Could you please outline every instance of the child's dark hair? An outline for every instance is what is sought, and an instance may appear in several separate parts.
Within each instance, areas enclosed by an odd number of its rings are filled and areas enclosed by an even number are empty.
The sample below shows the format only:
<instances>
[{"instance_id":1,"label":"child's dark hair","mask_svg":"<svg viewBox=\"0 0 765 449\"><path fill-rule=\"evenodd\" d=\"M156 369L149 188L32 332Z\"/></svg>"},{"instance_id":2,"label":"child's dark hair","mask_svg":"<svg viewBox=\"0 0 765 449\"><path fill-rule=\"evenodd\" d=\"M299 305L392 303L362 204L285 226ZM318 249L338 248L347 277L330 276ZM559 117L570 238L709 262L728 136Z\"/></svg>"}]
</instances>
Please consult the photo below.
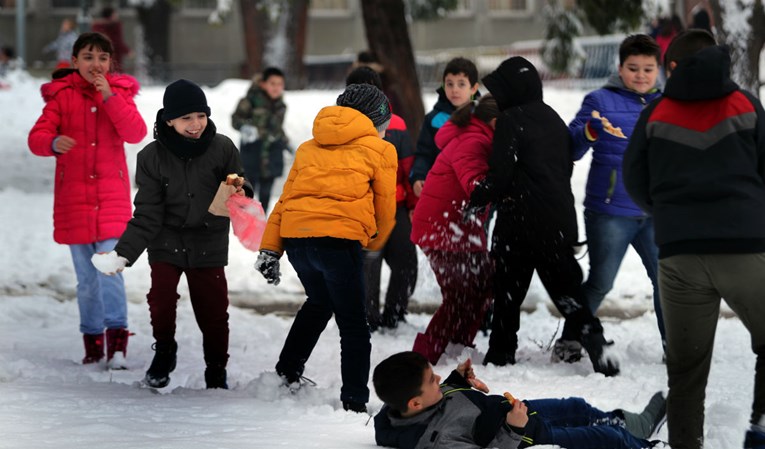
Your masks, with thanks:
<instances>
[{"instance_id":1,"label":"child's dark hair","mask_svg":"<svg viewBox=\"0 0 765 449\"><path fill-rule=\"evenodd\" d=\"M113 7L107 6L100 11L100 17L104 19L108 19L109 18L114 14L115 10Z\"/></svg>"},{"instance_id":2,"label":"child's dark hair","mask_svg":"<svg viewBox=\"0 0 765 449\"><path fill-rule=\"evenodd\" d=\"M422 394L422 386L425 372L429 366L427 359L419 353L408 351L395 354L382 361L375 367L372 380L376 394L382 401L392 409L402 413L407 411L409 399Z\"/></svg>"},{"instance_id":3,"label":"child's dark hair","mask_svg":"<svg viewBox=\"0 0 765 449\"><path fill-rule=\"evenodd\" d=\"M460 107L452 113L450 120L459 127L466 127L470 122L471 116L474 116L478 119L488 124L493 119L497 118L501 114L496 101L491 94L487 94L476 100L472 101Z\"/></svg>"},{"instance_id":4,"label":"child's dark hair","mask_svg":"<svg viewBox=\"0 0 765 449\"><path fill-rule=\"evenodd\" d=\"M442 77L443 82L448 74L456 75L463 74L468 77L471 87L477 83L478 83L478 72L477 68L473 62L463 57L456 57L449 61L444 69Z\"/></svg>"},{"instance_id":5,"label":"child's dark hair","mask_svg":"<svg viewBox=\"0 0 765 449\"><path fill-rule=\"evenodd\" d=\"M636 34L629 36L622 41L619 48L619 66L623 65L626 60L629 56L646 56L655 57L657 64L660 64L661 53L661 49L653 38L644 34Z\"/></svg>"},{"instance_id":6,"label":"child's dark hair","mask_svg":"<svg viewBox=\"0 0 765 449\"><path fill-rule=\"evenodd\" d=\"M346 86L353 84L369 84L373 85L382 91L382 81L380 75L375 70L368 66L359 66L350 72L346 78L345 82Z\"/></svg>"},{"instance_id":7,"label":"child's dark hair","mask_svg":"<svg viewBox=\"0 0 765 449\"><path fill-rule=\"evenodd\" d=\"M263 70L261 77L261 81L265 82L266 81L273 76L277 76L282 78L284 79L285 77L283 71L278 68L274 67L267 67L267 68Z\"/></svg>"},{"instance_id":8,"label":"child's dark hair","mask_svg":"<svg viewBox=\"0 0 765 449\"><path fill-rule=\"evenodd\" d=\"M688 57L705 48L717 45L713 35L709 31L701 29L689 29L678 34L671 42L665 54L664 61L665 67L669 68L669 63L673 61L677 63L684 58Z\"/></svg>"},{"instance_id":9,"label":"child's dark hair","mask_svg":"<svg viewBox=\"0 0 765 449\"><path fill-rule=\"evenodd\" d=\"M113 56L114 52L113 45L110 39L105 35L98 32L86 32L79 35L72 48L72 56L76 58L82 49L87 49L89 50L96 49ZM53 79L61 78L71 73L77 72L77 69L71 68L62 68L54 71L52 75ZM109 70L113 70L116 68L113 60Z\"/></svg>"}]
</instances>

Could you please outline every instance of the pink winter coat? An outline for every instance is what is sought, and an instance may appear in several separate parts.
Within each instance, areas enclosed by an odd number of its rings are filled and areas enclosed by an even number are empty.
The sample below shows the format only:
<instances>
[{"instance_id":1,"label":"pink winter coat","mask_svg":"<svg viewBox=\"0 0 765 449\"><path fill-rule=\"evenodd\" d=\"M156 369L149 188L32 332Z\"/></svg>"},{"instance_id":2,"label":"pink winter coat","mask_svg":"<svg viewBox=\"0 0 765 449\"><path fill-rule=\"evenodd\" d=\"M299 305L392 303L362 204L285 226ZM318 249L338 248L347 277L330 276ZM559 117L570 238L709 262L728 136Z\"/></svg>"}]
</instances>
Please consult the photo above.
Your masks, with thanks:
<instances>
[{"instance_id":1,"label":"pink winter coat","mask_svg":"<svg viewBox=\"0 0 765 449\"><path fill-rule=\"evenodd\" d=\"M63 244L85 244L120 237L132 215L129 178L123 142L138 143L145 137L148 129L133 100L139 89L138 81L127 75L107 75L114 95L104 102L100 93L76 72L75 72L42 85L41 92L46 104L42 114L28 135L28 145L33 153L40 156L56 156L54 199L54 241ZM60 155L53 152L52 143L59 134L74 138L76 145L68 152Z\"/></svg>"},{"instance_id":2,"label":"pink winter coat","mask_svg":"<svg viewBox=\"0 0 765 449\"><path fill-rule=\"evenodd\" d=\"M492 149L493 129L485 123L473 117L466 127L460 128L450 121L440 128L435 137L435 144L442 149L426 178L424 187L413 214L411 240L422 248L428 248L447 251L467 251L471 252L486 251L487 243L483 223L486 218L486 212L475 218L464 219L463 211L477 182L484 178L488 170L488 159Z\"/></svg>"}]
</instances>

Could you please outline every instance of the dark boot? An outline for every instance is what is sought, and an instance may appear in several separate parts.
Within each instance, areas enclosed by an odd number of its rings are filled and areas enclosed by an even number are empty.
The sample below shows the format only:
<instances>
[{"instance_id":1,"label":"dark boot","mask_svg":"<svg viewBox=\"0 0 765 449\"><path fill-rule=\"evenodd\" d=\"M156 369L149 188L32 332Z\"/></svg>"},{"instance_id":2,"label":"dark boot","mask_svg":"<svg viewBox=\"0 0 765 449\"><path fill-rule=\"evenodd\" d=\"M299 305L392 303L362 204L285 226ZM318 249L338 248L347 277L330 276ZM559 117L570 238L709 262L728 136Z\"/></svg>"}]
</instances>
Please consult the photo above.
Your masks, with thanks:
<instances>
[{"instance_id":1,"label":"dark boot","mask_svg":"<svg viewBox=\"0 0 765 449\"><path fill-rule=\"evenodd\" d=\"M652 397L644 409L640 414L620 410L624 418L625 428L634 436L641 439L647 439L657 432L660 427L666 420L666 400L661 392L657 392Z\"/></svg>"},{"instance_id":2,"label":"dark boot","mask_svg":"<svg viewBox=\"0 0 765 449\"><path fill-rule=\"evenodd\" d=\"M127 329L122 328L120 329L107 329L106 333L107 351L107 365L109 369L127 369L126 360L126 351L128 342L129 332Z\"/></svg>"},{"instance_id":3,"label":"dark boot","mask_svg":"<svg viewBox=\"0 0 765 449\"><path fill-rule=\"evenodd\" d=\"M604 350L609 344L605 339L603 335L603 331L599 321L584 326L582 330L582 345L587 352L593 366L594 371L601 373L608 377L619 374L619 363L616 358L605 353Z\"/></svg>"},{"instance_id":4,"label":"dark boot","mask_svg":"<svg viewBox=\"0 0 765 449\"><path fill-rule=\"evenodd\" d=\"M149 368L146 373L144 380L147 385L156 388L161 388L167 386L170 380L169 374L176 368L176 360L177 344L174 340L169 342L156 342L152 347L155 351L155 355Z\"/></svg>"},{"instance_id":5,"label":"dark boot","mask_svg":"<svg viewBox=\"0 0 765 449\"><path fill-rule=\"evenodd\" d=\"M343 410L358 413L367 413L366 404L358 402L347 402L343 401Z\"/></svg>"},{"instance_id":6,"label":"dark boot","mask_svg":"<svg viewBox=\"0 0 765 449\"><path fill-rule=\"evenodd\" d=\"M220 388L221 389L228 389L227 380L227 373L225 368L221 365L208 365L205 371L205 375L206 387L208 389Z\"/></svg>"},{"instance_id":7,"label":"dark boot","mask_svg":"<svg viewBox=\"0 0 765 449\"><path fill-rule=\"evenodd\" d=\"M497 366L514 365L516 362L515 351L510 352L506 352L498 350L495 350L490 347L487 352L483 360L482 364L485 366L491 364Z\"/></svg>"},{"instance_id":8,"label":"dark boot","mask_svg":"<svg viewBox=\"0 0 765 449\"><path fill-rule=\"evenodd\" d=\"M85 356L81 362L84 364L98 363L104 356L104 334L83 334L83 338L85 350Z\"/></svg>"}]
</instances>

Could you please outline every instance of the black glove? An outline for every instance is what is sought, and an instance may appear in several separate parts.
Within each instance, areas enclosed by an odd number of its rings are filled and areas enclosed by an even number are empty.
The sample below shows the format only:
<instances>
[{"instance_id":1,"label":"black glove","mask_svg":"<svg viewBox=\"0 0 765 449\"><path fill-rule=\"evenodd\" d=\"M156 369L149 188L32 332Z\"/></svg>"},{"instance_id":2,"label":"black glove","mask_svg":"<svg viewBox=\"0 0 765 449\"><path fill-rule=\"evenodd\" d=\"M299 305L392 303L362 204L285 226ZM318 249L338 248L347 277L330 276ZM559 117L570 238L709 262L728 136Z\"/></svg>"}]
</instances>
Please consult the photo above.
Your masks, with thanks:
<instances>
[{"instance_id":1,"label":"black glove","mask_svg":"<svg viewBox=\"0 0 765 449\"><path fill-rule=\"evenodd\" d=\"M279 260L280 256L278 253L268 250L261 250L255 263L254 268L262 274L269 284L278 285L280 282L280 264Z\"/></svg>"}]
</instances>

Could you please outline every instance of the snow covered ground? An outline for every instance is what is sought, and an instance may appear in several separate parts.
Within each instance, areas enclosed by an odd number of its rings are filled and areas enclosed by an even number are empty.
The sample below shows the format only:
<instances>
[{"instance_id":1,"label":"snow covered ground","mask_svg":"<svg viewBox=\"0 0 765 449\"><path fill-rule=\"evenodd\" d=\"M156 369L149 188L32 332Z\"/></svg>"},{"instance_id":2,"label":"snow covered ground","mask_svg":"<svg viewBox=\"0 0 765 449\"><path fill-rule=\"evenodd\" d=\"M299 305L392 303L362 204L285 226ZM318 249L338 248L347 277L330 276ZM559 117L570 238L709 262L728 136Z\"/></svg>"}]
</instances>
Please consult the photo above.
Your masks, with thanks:
<instances>
[{"instance_id":1,"label":"snow covered ground","mask_svg":"<svg viewBox=\"0 0 765 449\"><path fill-rule=\"evenodd\" d=\"M52 188L53 160L31 156L26 145L26 135L43 108L38 86L44 81L13 73L7 80L12 88L0 91L0 246L4 249L0 258L0 448L118 448L262 448L271 447L374 448L374 431L368 416L343 412L339 402L339 336L331 321L307 365L305 374L319 384L292 395L282 388L272 369L292 320L282 314L257 314L252 309L267 304L298 304L303 298L302 288L288 262L283 263L283 282L277 287L269 286L252 268L255 256L232 239L227 275L232 295L230 353L228 392L204 390L201 338L182 282L178 321L179 359L170 385L158 392L138 385L153 355L150 324L144 297L149 285L149 271L145 256L124 274L128 290L131 336L127 371L106 371L103 366L81 366L82 350L74 292L75 282L68 249L52 242ZM666 378L650 297L651 288L638 257L630 250L605 306L609 312L603 324L622 360L622 375L611 379L593 373L588 362L551 365L549 348L562 323L548 311L549 300L536 280L526 301L529 311L522 319L518 365L502 368L476 366L477 374L496 392L509 391L519 398L582 396L600 408L640 410L653 392L665 388ZM741 448L752 399L754 361L746 331L736 318L720 319L713 366L707 393L706 435L708 448ZM309 137L313 118L321 107L333 103L338 91L297 91L287 93L286 131L296 145ZM392 332L373 334L372 366L392 353L410 349L415 335L428 324L428 314L411 314L407 323ZM243 80L230 80L206 91L218 131L238 140L228 118L249 83ZM420 260L420 277L413 304L433 308L440 299L437 285L424 259ZM576 113L584 92L546 89L545 98L568 122ZM489 340L480 334L472 351L452 348L435 369L444 375L466 356L481 361ZM163 87L144 88L136 101L149 126L162 102ZM573 182L575 194L581 204L589 159L578 162ZM127 148L131 168L137 153L150 139ZM376 412L382 403L372 394L369 412ZM427 108L434 104L433 94L423 97ZM586 273L587 258L580 260ZM616 319L617 314L635 318Z\"/></svg>"}]
</instances>

